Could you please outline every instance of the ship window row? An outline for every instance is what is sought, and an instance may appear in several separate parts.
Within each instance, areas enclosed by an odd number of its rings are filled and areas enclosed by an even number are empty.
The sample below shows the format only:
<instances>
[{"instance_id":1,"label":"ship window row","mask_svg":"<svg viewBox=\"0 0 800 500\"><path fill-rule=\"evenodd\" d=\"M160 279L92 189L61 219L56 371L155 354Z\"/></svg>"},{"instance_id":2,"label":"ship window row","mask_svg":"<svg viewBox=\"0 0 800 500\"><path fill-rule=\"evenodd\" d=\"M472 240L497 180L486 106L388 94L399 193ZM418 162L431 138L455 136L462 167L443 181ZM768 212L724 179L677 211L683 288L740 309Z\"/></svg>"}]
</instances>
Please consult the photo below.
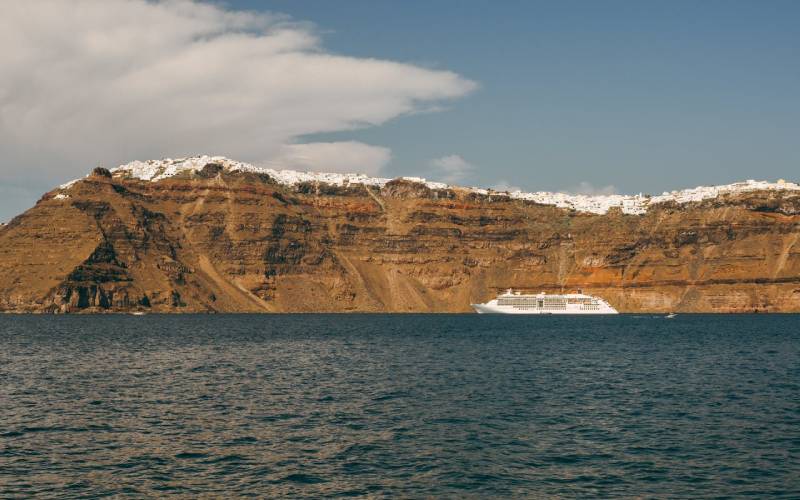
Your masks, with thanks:
<instances>
[{"instance_id":1,"label":"ship window row","mask_svg":"<svg viewBox=\"0 0 800 500\"><path fill-rule=\"evenodd\" d=\"M540 307L536 305L531 304L529 305L513 305L512 307L519 310L539 309L546 310L566 310L567 308L566 304L545 304Z\"/></svg>"},{"instance_id":2,"label":"ship window row","mask_svg":"<svg viewBox=\"0 0 800 500\"><path fill-rule=\"evenodd\" d=\"M599 305L599 303L587 301L576 302L571 300L567 301L563 299L498 299L498 305L515 305L513 304L526 305L535 304L538 302L542 302L545 304L568 304L591 305Z\"/></svg>"},{"instance_id":3,"label":"ship window row","mask_svg":"<svg viewBox=\"0 0 800 500\"><path fill-rule=\"evenodd\" d=\"M511 306L522 305L529 305L534 306L538 303L536 299L519 299L516 298L512 299L498 299L498 305L507 305Z\"/></svg>"},{"instance_id":4,"label":"ship window row","mask_svg":"<svg viewBox=\"0 0 800 500\"><path fill-rule=\"evenodd\" d=\"M533 305L542 304L546 306L557 305L566 305L568 302L564 299L537 299L533 298L529 299L521 298L514 298L512 299L498 299L498 305L508 305L512 306L517 305Z\"/></svg>"},{"instance_id":5,"label":"ship window row","mask_svg":"<svg viewBox=\"0 0 800 500\"><path fill-rule=\"evenodd\" d=\"M568 304L577 304L571 300L559 299L512 298L498 299L498 305L503 306L509 306L517 308L528 308L560 309L566 309ZM596 302L582 301L577 303L581 310L600 310L600 304Z\"/></svg>"}]
</instances>

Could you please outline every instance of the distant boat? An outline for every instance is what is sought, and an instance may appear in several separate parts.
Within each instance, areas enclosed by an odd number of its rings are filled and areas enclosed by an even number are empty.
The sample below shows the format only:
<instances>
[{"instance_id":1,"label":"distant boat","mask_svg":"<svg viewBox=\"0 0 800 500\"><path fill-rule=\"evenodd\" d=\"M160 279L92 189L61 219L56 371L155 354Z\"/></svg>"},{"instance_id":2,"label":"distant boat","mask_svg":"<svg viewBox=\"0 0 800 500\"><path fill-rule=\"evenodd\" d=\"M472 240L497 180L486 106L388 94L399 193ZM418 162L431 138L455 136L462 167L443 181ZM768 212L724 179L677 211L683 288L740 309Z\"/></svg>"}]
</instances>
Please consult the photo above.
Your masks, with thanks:
<instances>
[{"instance_id":1,"label":"distant boat","mask_svg":"<svg viewBox=\"0 0 800 500\"><path fill-rule=\"evenodd\" d=\"M672 319L676 317L678 315L674 313L670 313L665 316L666 319Z\"/></svg>"},{"instance_id":2,"label":"distant boat","mask_svg":"<svg viewBox=\"0 0 800 500\"><path fill-rule=\"evenodd\" d=\"M578 315L619 314L613 307L601 298L581 293L573 294L523 294L509 290L484 304L470 304L478 314L555 314Z\"/></svg>"},{"instance_id":3,"label":"distant boat","mask_svg":"<svg viewBox=\"0 0 800 500\"><path fill-rule=\"evenodd\" d=\"M142 311L135 311L130 313L133 315L138 316L145 315L146 313Z\"/></svg>"}]
</instances>

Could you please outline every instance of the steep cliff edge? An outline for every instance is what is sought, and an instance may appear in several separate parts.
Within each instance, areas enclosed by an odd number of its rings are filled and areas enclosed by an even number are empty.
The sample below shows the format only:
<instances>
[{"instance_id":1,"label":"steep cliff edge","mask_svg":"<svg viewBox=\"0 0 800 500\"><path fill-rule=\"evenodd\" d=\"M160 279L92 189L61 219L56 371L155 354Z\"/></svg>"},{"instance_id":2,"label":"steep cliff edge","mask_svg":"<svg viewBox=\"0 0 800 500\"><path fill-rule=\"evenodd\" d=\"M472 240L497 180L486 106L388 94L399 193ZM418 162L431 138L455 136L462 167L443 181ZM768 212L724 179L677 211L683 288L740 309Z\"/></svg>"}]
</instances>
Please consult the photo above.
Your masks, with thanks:
<instances>
[{"instance_id":1,"label":"steep cliff edge","mask_svg":"<svg viewBox=\"0 0 800 500\"><path fill-rule=\"evenodd\" d=\"M265 173L229 170L212 162L195 171L149 180L99 169L84 179L44 195L37 205L0 228L0 310L23 312L100 312L104 311L207 312L389 311L452 312L470 311L469 303L486 301L503 288L555 291L580 289L603 297L620 311L745 312L800 312L800 192L791 190L750 190L687 203L661 202L650 205L644 213L630 214L616 207L603 214L591 214L504 195L398 180L379 183L334 185L304 180L288 186Z\"/></svg>"}]
</instances>

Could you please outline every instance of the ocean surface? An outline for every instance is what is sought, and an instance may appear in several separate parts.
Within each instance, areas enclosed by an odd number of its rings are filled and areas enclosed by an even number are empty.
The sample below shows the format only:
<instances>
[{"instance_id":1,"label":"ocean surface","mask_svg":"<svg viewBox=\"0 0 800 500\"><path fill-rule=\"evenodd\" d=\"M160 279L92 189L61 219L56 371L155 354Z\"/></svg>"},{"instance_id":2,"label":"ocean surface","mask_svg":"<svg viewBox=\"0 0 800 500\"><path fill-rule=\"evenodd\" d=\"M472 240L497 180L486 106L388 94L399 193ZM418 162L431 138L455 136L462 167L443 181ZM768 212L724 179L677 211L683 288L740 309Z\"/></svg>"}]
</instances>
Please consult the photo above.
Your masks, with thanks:
<instances>
[{"instance_id":1,"label":"ocean surface","mask_svg":"<svg viewBox=\"0 0 800 500\"><path fill-rule=\"evenodd\" d=\"M542 317L455 315L360 315L0 316L0 497L184 496L339 497L680 497L800 497L800 315L681 315L671 320L649 315L606 317Z\"/></svg>"}]
</instances>

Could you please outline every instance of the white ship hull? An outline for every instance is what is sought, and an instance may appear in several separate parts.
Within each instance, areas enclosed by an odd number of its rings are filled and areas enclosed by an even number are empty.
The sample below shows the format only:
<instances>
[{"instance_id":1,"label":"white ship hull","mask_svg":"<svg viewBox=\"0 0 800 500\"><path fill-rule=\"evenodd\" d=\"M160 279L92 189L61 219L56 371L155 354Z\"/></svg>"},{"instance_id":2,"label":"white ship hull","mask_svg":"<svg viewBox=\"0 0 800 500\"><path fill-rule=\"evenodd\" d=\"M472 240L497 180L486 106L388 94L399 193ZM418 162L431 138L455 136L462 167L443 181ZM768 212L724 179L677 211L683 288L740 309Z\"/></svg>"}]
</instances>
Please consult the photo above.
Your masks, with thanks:
<instances>
[{"instance_id":1,"label":"white ship hull","mask_svg":"<svg viewBox=\"0 0 800 500\"><path fill-rule=\"evenodd\" d=\"M478 314L505 314L550 315L614 315L619 313L615 309L596 311L574 310L560 310L556 311L540 310L520 310L509 307L493 306L486 304L470 304Z\"/></svg>"},{"instance_id":2,"label":"white ship hull","mask_svg":"<svg viewBox=\"0 0 800 500\"><path fill-rule=\"evenodd\" d=\"M604 300L600 298L582 294L546 295L548 294L527 295L515 294L511 290L484 304L470 304L478 314L516 314L539 315L614 315L619 313L613 307Z\"/></svg>"}]
</instances>

